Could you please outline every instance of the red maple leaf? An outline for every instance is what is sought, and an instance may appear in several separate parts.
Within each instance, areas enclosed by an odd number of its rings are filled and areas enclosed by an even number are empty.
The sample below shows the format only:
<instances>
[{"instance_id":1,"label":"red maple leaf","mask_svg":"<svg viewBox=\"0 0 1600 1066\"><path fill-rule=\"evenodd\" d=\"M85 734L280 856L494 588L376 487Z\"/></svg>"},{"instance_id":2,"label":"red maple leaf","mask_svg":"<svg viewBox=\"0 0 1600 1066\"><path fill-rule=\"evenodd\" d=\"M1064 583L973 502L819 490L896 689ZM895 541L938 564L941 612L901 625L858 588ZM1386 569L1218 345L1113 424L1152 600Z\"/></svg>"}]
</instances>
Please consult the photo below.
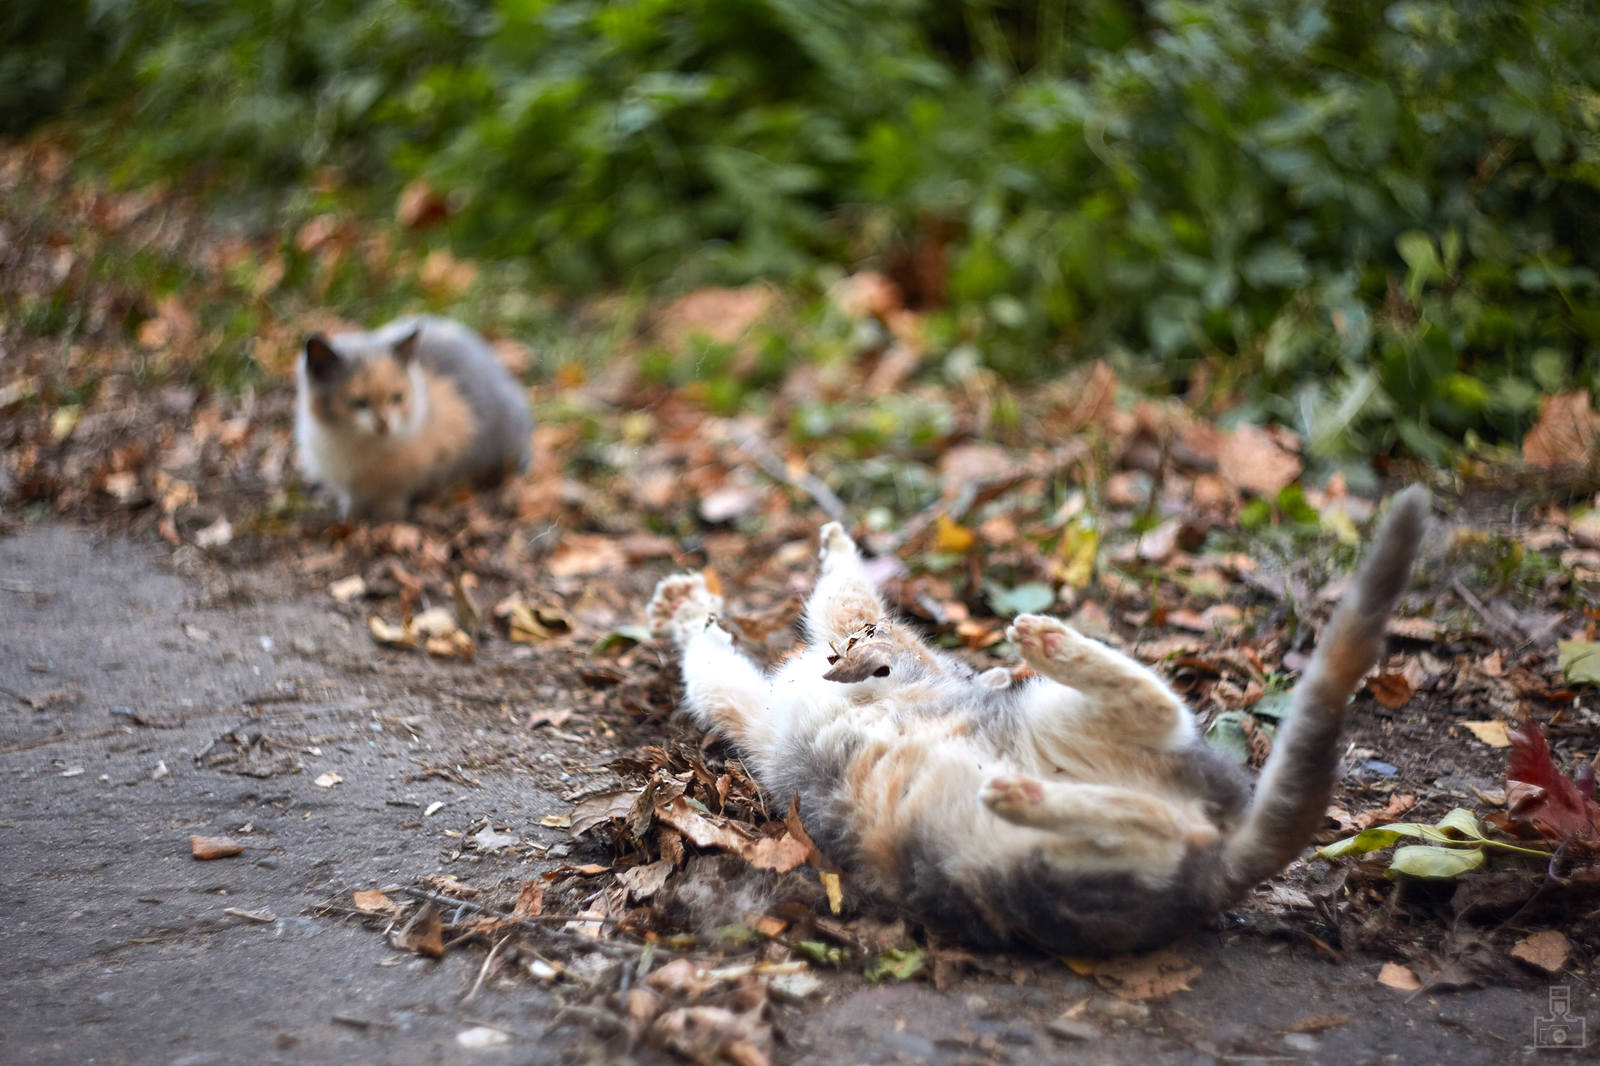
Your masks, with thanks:
<instances>
[{"instance_id":1,"label":"red maple leaf","mask_svg":"<svg viewBox=\"0 0 1600 1066\"><path fill-rule=\"evenodd\" d=\"M1512 745L1508 760L1505 827L1524 836L1537 836L1551 842L1593 846L1600 845L1600 806L1594 799L1594 768L1588 764L1581 766L1575 779L1564 774L1554 763L1544 734L1531 714L1526 716L1520 726L1507 732Z\"/></svg>"}]
</instances>

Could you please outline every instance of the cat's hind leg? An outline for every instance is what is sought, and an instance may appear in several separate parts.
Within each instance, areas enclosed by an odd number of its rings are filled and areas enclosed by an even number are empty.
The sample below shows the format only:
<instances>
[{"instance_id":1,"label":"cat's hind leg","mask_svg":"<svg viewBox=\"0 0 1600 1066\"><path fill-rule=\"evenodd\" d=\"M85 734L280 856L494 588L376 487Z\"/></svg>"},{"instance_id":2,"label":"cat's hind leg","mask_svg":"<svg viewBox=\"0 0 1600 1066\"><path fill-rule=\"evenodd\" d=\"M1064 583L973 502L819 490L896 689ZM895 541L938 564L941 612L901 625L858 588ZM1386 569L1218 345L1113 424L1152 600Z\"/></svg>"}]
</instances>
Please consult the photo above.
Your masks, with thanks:
<instances>
[{"instance_id":1,"label":"cat's hind leg","mask_svg":"<svg viewBox=\"0 0 1600 1066\"><path fill-rule=\"evenodd\" d=\"M734 647L732 637L716 620L715 613L722 608L722 599L710 592L700 574L678 574L660 581L647 611L655 633L670 638L680 653L680 666L685 688L685 708L702 728L713 730L735 745L745 758L752 760L758 781L770 764L776 740L766 713L770 694L768 682L756 665Z\"/></svg>"},{"instance_id":2,"label":"cat's hind leg","mask_svg":"<svg viewBox=\"0 0 1600 1066\"><path fill-rule=\"evenodd\" d=\"M1182 746L1193 738L1193 719L1184 704L1153 671L1126 655L1081 634L1056 618L1026 613L1015 618L1006 635L1018 647L1025 662L1039 675L1075 691L1052 701L1050 692L1036 690L1034 704L1039 713L1048 714L1054 701L1081 728L1103 730L1126 742L1167 751Z\"/></svg>"},{"instance_id":3,"label":"cat's hind leg","mask_svg":"<svg viewBox=\"0 0 1600 1066\"><path fill-rule=\"evenodd\" d=\"M1152 862L1176 862L1187 849L1212 844L1220 837L1217 828L1192 812L1186 812L1154 795L1126 787L1042 780L1019 774L990 777L979 791L979 800L999 817L1012 824L1045 830L1061 838L1064 846L1080 848L1087 853L1141 857Z\"/></svg>"},{"instance_id":4,"label":"cat's hind leg","mask_svg":"<svg viewBox=\"0 0 1600 1066\"><path fill-rule=\"evenodd\" d=\"M819 531L820 561L818 580L806 604L805 627L809 641L823 645L840 643L866 625L880 621L886 612L871 579L863 567L860 551L838 522L828 522Z\"/></svg>"}]
</instances>

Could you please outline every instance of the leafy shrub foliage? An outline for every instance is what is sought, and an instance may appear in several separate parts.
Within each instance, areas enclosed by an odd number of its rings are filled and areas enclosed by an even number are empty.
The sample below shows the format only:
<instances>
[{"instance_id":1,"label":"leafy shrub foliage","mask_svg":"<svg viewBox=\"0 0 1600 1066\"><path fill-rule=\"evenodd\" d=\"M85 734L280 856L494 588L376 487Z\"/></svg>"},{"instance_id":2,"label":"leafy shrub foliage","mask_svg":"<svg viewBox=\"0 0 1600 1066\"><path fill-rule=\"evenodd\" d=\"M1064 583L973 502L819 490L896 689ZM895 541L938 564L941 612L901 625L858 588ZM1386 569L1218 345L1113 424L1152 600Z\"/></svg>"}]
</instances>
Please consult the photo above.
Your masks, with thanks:
<instances>
[{"instance_id":1,"label":"leafy shrub foliage","mask_svg":"<svg viewBox=\"0 0 1600 1066\"><path fill-rule=\"evenodd\" d=\"M897 272L933 315L931 337L948 348L971 341L993 366L1017 376L1108 353L1152 383L1224 391L1301 430L1321 455L1401 447L1434 458L1460 440L1514 438L1528 425L1541 393L1600 384L1600 24L1588 5L1542 0L1401 0L1024 3L1012 0L436 0L183 0L170 4L16 2L3 17L13 42L0 66L13 127L69 113L108 136L91 142L132 177L183 172L270 186L330 167L388 192L421 175L460 197L450 239L476 254L524 257L544 282L567 289L811 276L818 264L875 262Z\"/></svg>"}]
</instances>

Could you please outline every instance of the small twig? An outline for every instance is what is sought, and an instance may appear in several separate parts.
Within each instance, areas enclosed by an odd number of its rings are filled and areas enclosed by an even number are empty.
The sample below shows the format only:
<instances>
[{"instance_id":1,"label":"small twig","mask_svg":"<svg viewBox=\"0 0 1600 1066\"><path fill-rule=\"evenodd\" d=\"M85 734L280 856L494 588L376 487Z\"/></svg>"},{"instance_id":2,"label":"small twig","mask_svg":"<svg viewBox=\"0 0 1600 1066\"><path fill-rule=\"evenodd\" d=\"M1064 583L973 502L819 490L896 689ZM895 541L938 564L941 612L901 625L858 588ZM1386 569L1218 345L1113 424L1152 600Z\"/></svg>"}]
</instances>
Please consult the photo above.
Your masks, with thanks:
<instances>
[{"instance_id":1,"label":"small twig","mask_svg":"<svg viewBox=\"0 0 1600 1066\"><path fill-rule=\"evenodd\" d=\"M751 430L735 425L732 430L736 442L768 476L779 482L808 495L829 518L841 522L847 521L847 510L841 500L821 479L805 470L798 475L794 474L777 454Z\"/></svg>"},{"instance_id":2,"label":"small twig","mask_svg":"<svg viewBox=\"0 0 1600 1066\"><path fill-rule=\"evenodd\" d=\"M618 924L615 919L568 914L527 916L515 919L508 915L483 905L411 887L402 887L400 891L416 899L433 903L441 908L454 907L485 915L540 935L559 938L573 945L607 954L631 956L654 946L633 944L627 941L602 941L579 934L552 928L547 923L578 921L613 925Z\"/></svg>"},{"instance_id":3,"label":"small twig","mask_svg":"<svg viewBox=\"0 0 1600 1066\"><path fill-rule=\"evenodd\" d=\"M1507 623L1491 614L1487 606L1457 578L1452 578L1452 589L1456 594L1480 619L1489 628L1493 635L1502 641L1515 644L1525 639L1528 635L1518 626Z\"/></svg>"},{"instance_id":4,"label":"small twig","mask_svg":"<svg viewBox=\"0 0 1600 1066\"><path fill-rule=\"evenodd\" d=\"M511 939L511 934L508 934L492 946L485 959L473 984L462 1000L463 1004L471 1002L476 995L489 973L501 948Z\"/></svg>"}]
</instances>

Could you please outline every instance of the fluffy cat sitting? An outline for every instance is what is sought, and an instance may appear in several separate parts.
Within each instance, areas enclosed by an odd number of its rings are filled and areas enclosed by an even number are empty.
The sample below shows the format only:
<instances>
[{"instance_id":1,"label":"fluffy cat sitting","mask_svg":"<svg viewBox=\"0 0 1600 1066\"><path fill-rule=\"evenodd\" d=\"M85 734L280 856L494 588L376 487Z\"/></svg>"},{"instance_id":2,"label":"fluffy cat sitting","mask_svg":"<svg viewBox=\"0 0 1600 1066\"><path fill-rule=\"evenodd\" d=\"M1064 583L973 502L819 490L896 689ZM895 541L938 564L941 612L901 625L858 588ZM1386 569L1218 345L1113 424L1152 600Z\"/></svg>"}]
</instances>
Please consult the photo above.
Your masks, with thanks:
<instances>
[{"instance_id":1,"label":"fluffy cat sitting","mask_svg":"<svg viewBox=\"0 0 1600 1066\"><path fill-rule=\"evenodd\" d=\"M522 388L511 378L483 338L460 323L431 315L402 318L373 331L310 336L297 364L296 442L303 473L336 493L341 518L400 519L417 497L466 481L484 488L529 465L532 422Z\"/></svg>"},{"instance_id":2,"label":"fluffy cat sitting","mask_svg":"<svg viewBox=\"0 0 1600 1066\"><path fill-rule=\"evenodd\" d=\"M1019 615L1007 633L1037 676L1008 686L926 646L908 626L887 616L854 543L836 522L821 528L821 571L805 612L806 647L767 677L736 648L715 617L722 605L697 574L676 575L660 581L649 609L654 628L680 648L687 707L697 722L731 740L779 811L797 797L800 817L822 851L851 875L858 890L983 947L1025 944L1072 956L1150 949L1193 929L1293 860L1319 826L1337 776L1341 725L1347 699L1382 652L1386 620L1407 579L1429 510L1426 490L1414 487L1397 496L1293 695L1293 710L1253 791L1244 772L1202 742L1190 713L1157 675L1133 659L1046 616Z\"/></svg>"}]
</instances>

